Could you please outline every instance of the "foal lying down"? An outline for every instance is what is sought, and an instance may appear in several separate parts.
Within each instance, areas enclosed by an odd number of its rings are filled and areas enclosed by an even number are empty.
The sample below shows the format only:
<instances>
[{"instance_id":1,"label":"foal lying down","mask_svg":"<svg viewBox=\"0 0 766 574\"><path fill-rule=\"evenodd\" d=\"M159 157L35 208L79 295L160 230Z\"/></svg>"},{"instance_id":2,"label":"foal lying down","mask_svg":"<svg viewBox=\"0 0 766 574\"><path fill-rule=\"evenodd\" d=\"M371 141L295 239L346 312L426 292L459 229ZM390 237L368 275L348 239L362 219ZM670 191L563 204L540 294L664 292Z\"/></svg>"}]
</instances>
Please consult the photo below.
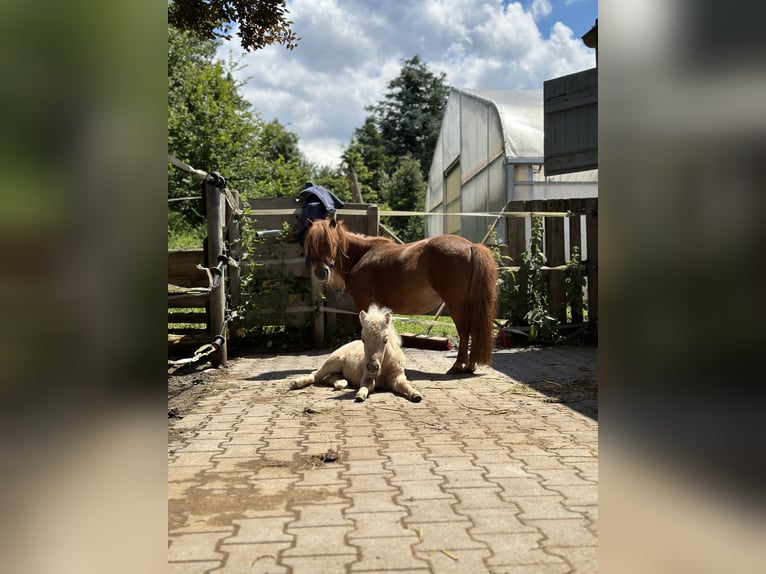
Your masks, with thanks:
<instances>
[{"instance_id":1,"label":"foal lying down","mask_svg":"<svg viewBox=\"0 0 766 574\"><path fill-rule=\"evenodd\" d=\"M414 388L405 376L404 369L405 356L401 349L401 340L393 325L391 311L373 304L367 312L361 311L359 315L362 327L362 338L344 345L331 354L319 369L310 374L291 381L290 390L300 389L315 383L323 383L333 385L336 390L343 390L349 385L359 389L355 397L356 402L364 401L375 389L389 390L402 395L414 402L421 402L422 394Z\"/></svg>"}]
</instances>

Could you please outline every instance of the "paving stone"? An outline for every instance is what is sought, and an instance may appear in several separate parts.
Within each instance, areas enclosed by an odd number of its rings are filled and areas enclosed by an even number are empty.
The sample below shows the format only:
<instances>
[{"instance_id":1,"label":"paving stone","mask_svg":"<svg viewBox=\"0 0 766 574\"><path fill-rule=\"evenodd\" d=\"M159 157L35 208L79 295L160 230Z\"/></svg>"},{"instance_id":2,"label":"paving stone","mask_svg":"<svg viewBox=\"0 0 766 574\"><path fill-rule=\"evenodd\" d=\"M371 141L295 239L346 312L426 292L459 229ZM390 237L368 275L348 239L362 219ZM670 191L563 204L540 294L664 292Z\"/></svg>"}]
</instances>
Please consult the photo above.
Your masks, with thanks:
<instances>
[{"instance_id":1,"label":"paving stone","mask_svg":"<svg viewBox=\"0 0 766 574\"><path fill-rule=\"evenodd\" d=\"M168 550L168 562L181 561L200 561L221 560L224 554L215 550L216 546L220 540L228 536L228 533L222 532L197 532L193 533L175 534L169 536L170 542L170 546Z\"/></svg>"},{"instance_id":2,"label":"paving stone","mask_svg":"<svg viewBox=\"0 0 766 574\"><path fill-rule=\"evenodd\" d=\"M477 508L466 510L459 509L457 510L471 520L474 526L468 530L472 536L483 534L509 534L521 532L538 532L535 528L528 525L521 521L517 516L519 511L514 505L509 504L504 507L488 508Z\"/></svg>"},{"instance_id":3,"label":"paving stone","mask_svg":"<svg viewBox=\"0 0 766 574\"><path fill-rule=\"evenodd\" d=\"M236 533L229 537L225 538L221 543L225 544L260 543L274 542L290 543L293 537L286 534L284 530L287 524L292 520L292 516L277 516L275 517L264 517L232 520L232 522L237 528Z\"/></svg>"},{"instance_id":4,"label":"paving stone","mask_svg":"<svg viewBox=\"0 0 766 574\"><path fill-rule=\"evenodd\" d=\"M399 489L389 484L386 479L385 475L363 474L361 475L344 475L344 479L351 485L342 490L346 494L361 492L377 492L382 493L395 492L399 493Z\"/></svg>"},{"instance_id":5,"label":"paving stone","mask_svg":"<svg viewBox=\"0 0 766 574\"><path fill-rule=\"evenodd\" d=\"M384 572L395 571L402 569L415 569L427 567L428 563L414 556L411 549L413 544L418 542L417 537L411 534L405 537L357 538L352 539L353 545L359 547L360 559L352 564L350 570L352 572L371 570L375 570Z\"/></svg>"},{"instance_id":6,"label":"paving stone","mask_svg":"<svg viewBox=\"0 0 766 574\"><path fill-rule=\"evenodd\" d=\"M592 573L598 573L598 555L596 546L589 547L554 547L547 549L551 553L560 556L573 566L573 572Z\"/></svg>"},{"instance_id":7,"label":"paving stone","mask_svg":"<svg viewBox=\"0 0 766 574\"><path fill-rule=\"evenodd\" d=\"M582 506L595 506L598 502L598 486L595 484L586 484L584 485L545 485L548 489L559 493L563 495L565 499L565 503L569 505Z\"/></svg>"},{"instance_id":8,"label":"paving stone","mask_svg":"<svg viewBox=\"0 0 766 574\"><path fill-rule=\"evenodd\" d=\"M522 513L518 516L523 520L532 519L559 518L580 518L583 516L566 509L562 503L564 499L560 496L537 496L517 497L515 496L510 499L521 508Z\"/></svg>"},{"instance_id":9,"label":"paving stone","mask_svg":"<svg viewBox=\"0 0 766 574\"><path fill-rule=\"evenodd\" d=\"M542 565L548 563L559 564L566 563L562 558L547 553L539 546L544 536L537 532L521 532L509 534L474 534L474 537L491 547L493 554L486 562L489 566L512 565Z\"/></svg>"},{"instance_id":10,"label":"paving stone","mask_svg":"<svg viewBox=\"0 0 766 574\"><path fill-rule=\"evenodd\" d=\"M248 458L250 459L259 457L257 451L262 446L262 442L258 444L230 444L224 445L221 452L217 456L216 460L219 460L223 458Z\"/></svg>"},{"instance_id":11,"label":"paving stone","mask_svg":"<svg viewBox=\"0 0 766 574\"><path fill-rule=\"evenodd\" d=\"M400 500L399 503L407 507L409 511L409 515L404 520L405 524L432 522L444 522L451 521L464 522L467 516L457 513L454 506L457 503L455 498L450 499L437 499L405 501Z\"/></svg>"},{"instance_id":12,"label":"paving stone","mask_svg":"<svg viewBox=\"0 0 766 574\"><path fill-rule=\"evenodd\" d=\"M595 548L597 544L597 538L588 528L590 522L584 519L526 519L525 523L536 528L543 533L546 537L541 543L543 547L557 547L561 546L570 547L591 547Z\"/></svg>"},{"instance_id":13,"label":"paving stone","mask_svg":"<svg viewBox=\"0 0 766 574\"><path fill-rule=\"evenodd\" d=\"M385 459L386 457L381 454L379 447L373 446L366 446L362 447L343 447L341 451L344 461L355 460L353 461L360 460Z\"/></svg>"},{"instance_id":14,"label":"paving stone","mask_svg":"<svg viewBox=\"0 0 766 574\"><path fill-rule=\"evenodd\" d=\"M318 527L296 528L288 527L286 532L295 537L294 546L283 553L283 557L308 556L329 556L343 554L357 555L355 549L347 545L345 541L346 535L353 530L353 526L322 526Z\"/></svg>"},{"instance_id":15,"label":"paving stone","mask_svg":"<svg viewBox=\"0 0 766 574\"><path fill-rule=\"evenodd\" d=\"M487 549L486 545L474 539L468 534L468 530L473 524L469 521L457 521L453 522L445 522L407 523L418 535L422 534L422 539L412 548L417 552L421 552L434 550L438 551L443 550L451 551L469 549Z\"/></svg>"},{"instance_id":16,"label":"paving stone","mask_svg":"<svg viewBox=\"0 0 766 574\"><path fill-rule=\"evenodd\" d=\"M349 565L357 560L357 553L349 554L319 555L303 556L295 556L283 554L279 561L288 567L291 574L331 574L347 572Z\"/></svg>"},{"instance_id":17,"label":"paving stone","mask_svg":"<svg viewBox=\"0 0 766 574\"><path fill-rule=\"evenodd\" d=\"M570 565L562 561L563 562L548 563L542 564L538 563L534 564L515 564L500 566L496 566L490 567L489 572L492 574L571 574L573 571Z\"/></svg>"},{"instance_id":18,"label":"paving stone","mask_svg":"<svg viewBox=\"0 0 766 574\"><path fill-rule=\"evenodd\" d=\"M491 486L491 483L486 483L480 487L474 488L451 488L445 487L444 491L454 496L457 501L457 508L462 512L473 509L490 508L499 508L511 506L509 503L501 499L500 494L503 491L498 486Z\"/></svg>"},{"instance_id":19,"label":"paving stone","mask_svg":"<svg viewBox=\"0 0 766 574\"><path fill-rule=\"evenodd\" d=\"M455 500L454 495L446 492L440 487L444 479L433 476L428 480L410 480L402 481L398 473L396 476L390 479L391 483L399 489L401 494L395 497L399 504L405 504L409 501L416 500L429 500L446 499Z\"/></svg>"},{"instance_id":20,"label":"paving stone","mask_svg":"<svg viewBox=\"0 0 766 574\"><path fill-rule=\"evenodd\" d=\"M185 465L181 466L174 463L168 465L167 473L169 482L173 482L175 481L182 482L198 478L201 473L213 467L212 463L204 465Z\"/></svg>"},{"instance_id":21,"label":"paving stone","mask_svg":"<svg viewBox=\"0 0 766 574\"><path fill-rule=\"evenodd\" d=\"M309 504L297 505L292 505L291 510L299 512L299 518L290 523L290 528L299 528L329 526L336 526L349 527L353 526L353 521L344 515L350 504L345 501L343 502L333 502Z\"/></svg>"},{"instance_id":22,"label":"paving stone","mask_svg":"<svg viewBox=\"0 0 766 574\"><path fill-rule=\"evenodd\" d=\"M431 567L431 572L442 574L448 574L452 573L459 574L486 572L486 566L485 561L490 555L490 551L486 549L463 549L459 550L442 552L441 550L421 551L414 552L416 556L428 561Z\"/></svg>"},{"instance_id":23,"label":"paving stone","mask_svg":"<svg viewBox=\"0 0 766 574\"><path fill-rule=\"evenodd\" d=\"M287 574L288 568L277 563L279 554L290 547L290 543L250 543L246 544L224 544L220 546L222 552L227 556L223 566L210 573L231 574Z\"/></svg>"},{"instance_id":24,"label":"paving stone","mask_svg":"<svg viewBox=\"0 0 766 574\"><path fill-rule=\"evenodd\" d=\"M354 530L348 534L348 539L351 541L356 538L402 537L412 536L413 532L410 528L403 525L402 519L408 514L405 510L391 512L380 512L360 513L349 515L354 524Z\"/></svg>"},{"instance_id":25,"label":"paving stone","mask_svg":"<svg viewBox=\"0 0 766 574\"><path fill-rule=\"evenodd\" d=\"M395 512L403 508L395 502L393 498L393 493L350 492L344 490L344 494L352 501L351 507L347 510L347 514L351 515L359 513L382 512Z\"/></svg>"},{"instance_id":26,"label":"paving stone","mask_svg":"<svg viewBox=\"0 0 766 574\"><path fill-rule=\"evenodd\" d=\"M216 567L220 565L220 561L196 561L194 562L183 561L179 562L169 562L167 570L168 574L206 574Z\"/></svg>"},{"instance_id":27,"label":"paving stone","mask_svg":"<svg viewBox=\"0 0 766 574\"><path fill-rule=\"evenodd\" d=\"M482 469L460 470L452 470L434 469L434 473L445 477L444 488L474 488L486 486L487 482Z\"/></svg>"}]
</instances>

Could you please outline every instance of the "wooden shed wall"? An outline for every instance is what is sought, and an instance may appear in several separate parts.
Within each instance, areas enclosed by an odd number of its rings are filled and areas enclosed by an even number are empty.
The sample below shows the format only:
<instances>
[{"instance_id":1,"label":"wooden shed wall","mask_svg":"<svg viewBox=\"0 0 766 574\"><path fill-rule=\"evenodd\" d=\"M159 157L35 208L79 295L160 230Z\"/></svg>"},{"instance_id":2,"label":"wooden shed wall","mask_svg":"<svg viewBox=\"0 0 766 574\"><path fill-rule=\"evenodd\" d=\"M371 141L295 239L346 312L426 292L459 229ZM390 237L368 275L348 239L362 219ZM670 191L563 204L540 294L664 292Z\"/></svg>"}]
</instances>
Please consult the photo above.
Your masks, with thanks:
<instances>
[{"instance_id":1,"label":"wooden shed wall","mask_svg":"<svg viewBox=\"0 0 766 574\"><path fill-rule=\"evenodd\" d=\"M588 70L549 80L544 82L544 167L546 176L593 169L598 169L598 80L597 67Z\"/></svg>"}]
</instances>

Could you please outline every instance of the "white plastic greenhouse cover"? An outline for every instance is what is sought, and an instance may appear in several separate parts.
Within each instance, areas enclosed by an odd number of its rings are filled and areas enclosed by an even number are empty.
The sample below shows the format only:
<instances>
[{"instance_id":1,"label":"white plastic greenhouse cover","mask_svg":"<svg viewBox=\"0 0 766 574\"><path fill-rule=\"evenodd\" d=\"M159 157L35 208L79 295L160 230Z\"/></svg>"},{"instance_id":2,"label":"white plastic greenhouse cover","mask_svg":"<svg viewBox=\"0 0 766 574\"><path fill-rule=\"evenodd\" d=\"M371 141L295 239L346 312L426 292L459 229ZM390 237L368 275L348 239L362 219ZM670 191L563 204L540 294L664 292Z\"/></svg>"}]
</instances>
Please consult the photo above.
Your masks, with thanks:
<instances>
[{"instance_id":1,"label":"white plastic greenhouse cover","mask_svg":"<svg viewBox=\"0 0 766 574\"><path fill-rule=\"evenodd\" d=\"M518 158L531 159L542 158L544 153L543 146L543 90L477 90L462 88L451 88L457 92L468 95L493 105L497 110L502 123L504 135L505 154L508 159Z\"/></svg>"}]
</instances>

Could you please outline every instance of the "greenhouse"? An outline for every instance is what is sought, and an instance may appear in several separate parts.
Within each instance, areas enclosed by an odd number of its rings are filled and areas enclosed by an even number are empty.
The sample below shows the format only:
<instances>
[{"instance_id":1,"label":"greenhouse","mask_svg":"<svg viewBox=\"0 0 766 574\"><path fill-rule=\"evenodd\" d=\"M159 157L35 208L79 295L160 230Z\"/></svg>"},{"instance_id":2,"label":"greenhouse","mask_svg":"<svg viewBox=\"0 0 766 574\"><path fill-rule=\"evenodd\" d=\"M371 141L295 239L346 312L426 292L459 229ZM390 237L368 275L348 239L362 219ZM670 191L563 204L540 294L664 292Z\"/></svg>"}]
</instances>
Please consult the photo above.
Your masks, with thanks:
<instances>
[{"instance_id":1,"label":"greenhouse","mask_svg":"<svg viewBox=\"0 0 766 574\"><path fill-rule=\"evenodd\" d=\"M492 91L451 88L448 99L436 148L430 168L426 198L426 212L443 215L426 216L426 236L432 236L444 233L458 234L473 241L481 241L488 227L507 202L516 200L547 199L593 198L598 196L598 169L545 177L544 171L543 90L502 90ZM504 225L497 228L502 240Z\"/></svg>"}]
</instances>

